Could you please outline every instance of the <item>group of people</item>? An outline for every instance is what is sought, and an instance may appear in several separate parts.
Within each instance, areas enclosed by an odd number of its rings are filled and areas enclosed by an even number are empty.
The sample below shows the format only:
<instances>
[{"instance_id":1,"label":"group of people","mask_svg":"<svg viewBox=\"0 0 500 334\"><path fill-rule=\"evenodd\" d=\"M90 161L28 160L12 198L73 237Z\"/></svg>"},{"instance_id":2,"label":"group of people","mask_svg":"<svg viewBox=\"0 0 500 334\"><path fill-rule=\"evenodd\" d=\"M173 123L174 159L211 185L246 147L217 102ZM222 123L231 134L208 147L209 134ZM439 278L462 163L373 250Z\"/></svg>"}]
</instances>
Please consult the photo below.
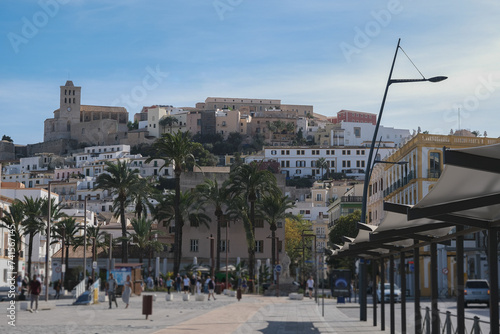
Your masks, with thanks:
<instances>
[{"instance_id":1,"label":"group of people","mask_svg":"<svg viewBox=\"0 0 500 334\"><path fill-rule=\"evenodd\" d=\"M112 273L110 273L109 278L106 282L105 288L105 292L108 297L109 304L109 308L111 310L113 301L118 309L118 305L116 297L116 292L118 284ZM128 308L131 294L132 292L132 284L131 280L130 275L127 275L126 280L123 285L122 295L121 293L122 301L126 304L125 308Z\"/></svg>"},{"instance_id":2,"label":"group of people","mask_svg":"<svg viewBox=\"0 0 500 334\"><path fill-rule=\"evenodd\" d=\"M183 279L179 273L174 281L172 278L168 277L164 283L168 293L170 294L171 288L175 286L176 292L181 292L181 285L183 288L184 293L190 293L194 295L195 293L200 294L204 291L208 292L208 299L209 301L211 296L215 301L215 282L209 275L204 279L195 275L190 278L185 274ZM116 279L110 274L105 286L105 292L108 297L109 305L109 309L111 309L114 302L117 308L118 306L116 295L116 290L118 285ZM128 308L132 289L132 283L129 275L127 275L126 280L123 285L122 297L122 301L126 304L125 308ZM146 280L146 284L149 288L151 276Z\"/></svg>"}]
</instances>

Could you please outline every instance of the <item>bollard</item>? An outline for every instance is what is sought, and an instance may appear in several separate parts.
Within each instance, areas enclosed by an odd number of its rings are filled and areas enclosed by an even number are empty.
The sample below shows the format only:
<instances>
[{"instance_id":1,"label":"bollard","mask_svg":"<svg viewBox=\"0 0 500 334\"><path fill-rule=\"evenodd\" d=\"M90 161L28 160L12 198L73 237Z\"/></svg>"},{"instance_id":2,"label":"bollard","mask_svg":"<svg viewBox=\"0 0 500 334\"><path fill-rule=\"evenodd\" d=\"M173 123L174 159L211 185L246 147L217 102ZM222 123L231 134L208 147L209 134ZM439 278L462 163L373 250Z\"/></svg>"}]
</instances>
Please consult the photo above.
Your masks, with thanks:
<instances>
[{"instance_id":1,"label":"bollard","mask_svg":"<svg viewBox=\"0 0 500 334\"><path fill-rule=\"evenodd\" d=\"M242 297L242 292L241 288L238 288L237 291L237 297L238 301L240 301Z\"/></svg>"},{"instance_id":2,"label":"bollard","mask_svg":"<svg viewBox=\"0 0 500 334\"><path fill-rule=\"evenodd\" d=\"M445 324L446 329L446 333L448 334L452 334L452 328L451 317L451 313L452 312L448 311L446 313L446 326Z\"/></svg>"},{"instance_id":3,"label":"bollard","mask_svg":"<svg viewBox=\"0 0 500 334\"><path fill-rule=\"evenodd\" d=\"M431 325L430 308L428 307L426 307L425 323L426 325L426 334L431 334Z\"/></svg>"},{"instance_id":4,"label":"bollard","mask_svg":"<svg viewBox=\"0 0 500 334\"><path fill-rule=\"evenodd\" d=\"M148 316L152 314L153 302L153 296L151 295L143 295L143 299L142 312L143 315L146 315L146 321L148 318Z\"/></svg>"},{"instance_id":5,"label":"bollard","mask_svg":"<svg viewBox=\"0 0 500 334\"><path fill-rule=\"evenodd\" d=\"M479 334L481 333L480 324L479 322L480 318L476 316L474 316L474 322L472 332L475 334Z\"/></svg>"}]
</instances>

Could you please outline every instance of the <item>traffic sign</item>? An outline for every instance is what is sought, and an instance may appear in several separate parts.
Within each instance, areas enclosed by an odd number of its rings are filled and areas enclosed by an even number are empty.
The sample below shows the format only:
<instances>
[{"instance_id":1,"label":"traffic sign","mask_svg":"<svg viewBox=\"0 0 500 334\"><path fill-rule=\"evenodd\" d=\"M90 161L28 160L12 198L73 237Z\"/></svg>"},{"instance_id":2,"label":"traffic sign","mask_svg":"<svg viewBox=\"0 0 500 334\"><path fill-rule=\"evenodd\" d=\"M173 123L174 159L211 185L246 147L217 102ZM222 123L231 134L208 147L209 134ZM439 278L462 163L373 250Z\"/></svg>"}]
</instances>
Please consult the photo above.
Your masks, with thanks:
<instances>
[{"instance_id":1,"label":"traffic sign","mask_svg":"<svg viewBox=\"0 0 500 334\"><path fill-rule=\"evenodd\" d=\"M281 265L277 264L275 267L275 271L278 273L280 273L282 269Z\"/></svg>"},{"instance_id":2,"label":"traffic sign","mask_svg":"<svg viewBox=\"0 0 500 334\"><path fill-rule=\"evenodd\" d=\"M442 271L443 274L446 275L448 274L448 269L447 268L443 268Z\"/></svg>"}]
</instances>

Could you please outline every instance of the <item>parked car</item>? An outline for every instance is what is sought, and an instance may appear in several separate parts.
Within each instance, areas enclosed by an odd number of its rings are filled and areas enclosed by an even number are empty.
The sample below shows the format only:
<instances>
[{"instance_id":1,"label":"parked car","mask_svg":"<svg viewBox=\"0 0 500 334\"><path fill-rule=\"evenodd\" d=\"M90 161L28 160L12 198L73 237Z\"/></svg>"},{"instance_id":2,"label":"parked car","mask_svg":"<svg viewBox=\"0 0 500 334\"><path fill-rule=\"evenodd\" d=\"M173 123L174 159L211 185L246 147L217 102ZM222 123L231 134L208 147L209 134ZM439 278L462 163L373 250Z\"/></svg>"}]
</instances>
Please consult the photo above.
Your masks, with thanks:
<instances>
[{"instance_id":1,"label":"parked car","mask_svg":"<svg viewBox=\"0 0 500 334\"><path fill-rule=\"evenodd\" d=\"M486 303L488 308L490 304L490 292L489 285L487 280L479 279L471 279L466 282L465 286L464 297L464 307L468 307L469 303Z\"/></svg>"},{"instance_id":2,"label":"parked car","mask_svg":"<svg viewBox=\"0 0 500 334\"><path fill-rule=\"evenodd\" d=\"M390 291L391 287L390 283L384 283L384 301L386 302L390 302ZM397 302L401 302L401 291L399 287L395 284L394 285L394 301ZM380 304L381 300L381 287L379 283L377 290L377 300Z\"/></svg>"}]
</instances>

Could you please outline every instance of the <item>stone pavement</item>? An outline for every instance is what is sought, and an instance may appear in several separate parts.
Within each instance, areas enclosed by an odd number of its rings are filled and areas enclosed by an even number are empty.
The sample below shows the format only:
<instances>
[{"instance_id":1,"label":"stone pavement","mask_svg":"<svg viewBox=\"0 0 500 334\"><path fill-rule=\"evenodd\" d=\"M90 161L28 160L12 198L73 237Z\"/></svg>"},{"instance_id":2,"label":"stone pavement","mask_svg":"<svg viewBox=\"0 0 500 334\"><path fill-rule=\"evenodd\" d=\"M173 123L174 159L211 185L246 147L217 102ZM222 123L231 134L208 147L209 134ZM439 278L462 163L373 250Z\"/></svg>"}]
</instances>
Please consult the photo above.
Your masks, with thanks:
<instances>
[{"instance_id":1,"label":"stone pavement","mask_svg":"<svg viewBox=\"0 0 500 334\"><path fill-rule=\"evenodd\" d=\"M312 299L292 300L286 297L268 297L245 295L239 303L234 297L219 295L215 301L196 301L192 297L190 301L183 302L181 294L174 293L174 301L165 301L165 293L156 293L157 297L153 305L153 314L146 318L142 313L142 297L132 297L129 308L125 309L122 301L118 299L119 308L108 309L108 302L87 306L72 306L72 299L40 301L38 314L17 310L16 315L16 327L9 326L7 322L7 302L0 303L4 315L0 320L0 333L135 333L139 334L188 333L202 332L206 334L217 333L232 333L236 334L257 333L341 333L349 332L356 333L384 333L372 326L370 322L361 322L344 314L333 299L325 299L324 318L321 314L322 310L321 301L319 307Z\"/></svg>"}]
</instances>

